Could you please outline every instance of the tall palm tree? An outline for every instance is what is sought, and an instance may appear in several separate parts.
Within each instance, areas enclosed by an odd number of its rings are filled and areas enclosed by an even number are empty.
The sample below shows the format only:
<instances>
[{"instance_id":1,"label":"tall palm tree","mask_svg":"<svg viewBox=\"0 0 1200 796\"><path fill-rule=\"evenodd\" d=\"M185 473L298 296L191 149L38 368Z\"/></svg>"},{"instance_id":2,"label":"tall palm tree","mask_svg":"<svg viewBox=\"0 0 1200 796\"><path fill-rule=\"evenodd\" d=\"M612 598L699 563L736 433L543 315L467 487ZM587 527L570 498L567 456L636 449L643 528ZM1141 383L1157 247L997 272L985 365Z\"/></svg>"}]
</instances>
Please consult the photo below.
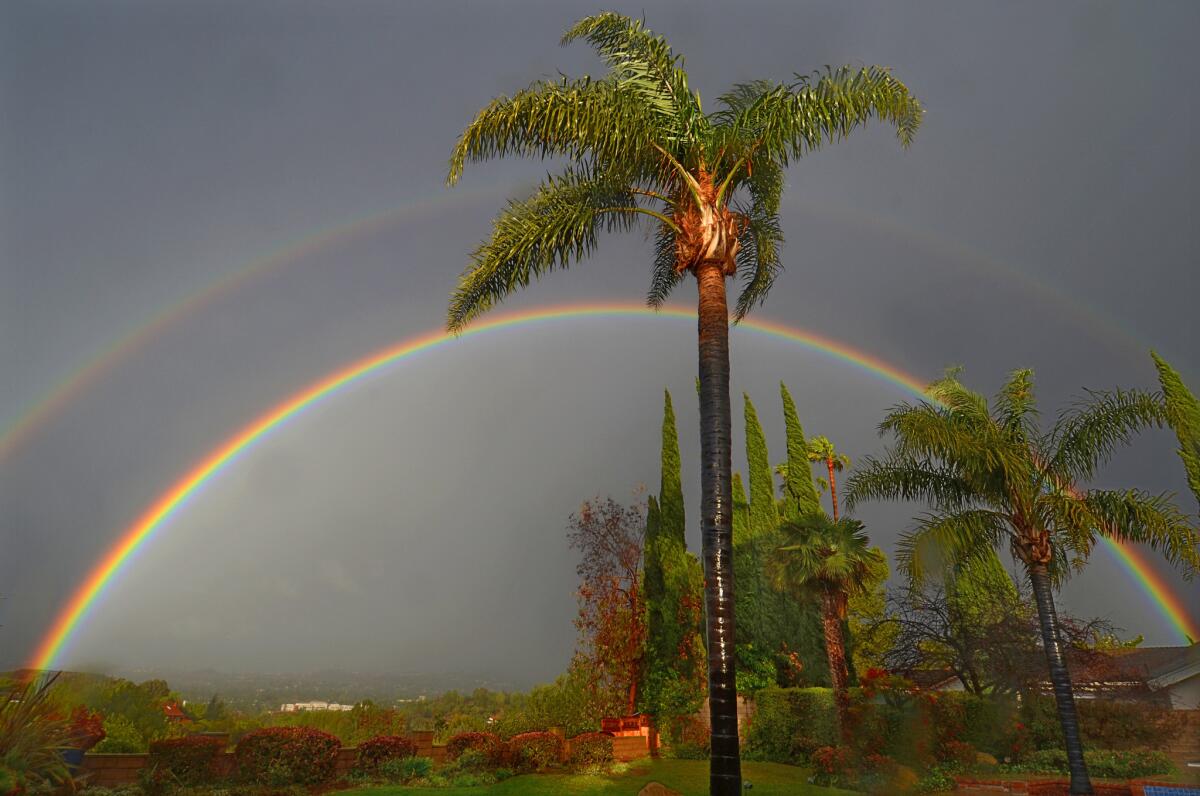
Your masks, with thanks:
<instances>
[{"instance_id":1,"label":"tall palm tree","mask_svg":"<svg viewBox=\"0 0 1200 796\"><path fill-rule=\"evenodd\" d=\"M776 550L769 564L772 579L777 588L820 603L823 633L830 674L836 701L840 731L844 739L848 732L848 670L842 624L846 617L849 599L886 577L887 565L882 552L870 546L862 522L849 518L834 521L822 513L814 512L782 525L783 543Z\"/></svg>"},{"instance_id":2,"label":"tall palm tree","mask_svg":"<svg viewBox=\"0 0 1200 796\"><path fill-rule=\"evenodd\" d=\"M916 529L902 538L898 551L900 566L918 583L932 564L954 566L981 560L1006 544L1025 569L1033 590L1050 677L1066 746L1073 795L1092 792L1082 753L1076 710L1052 590L1073 571L1082 567L1101 535L1117 541L1147 544L1190 572L1200 565L1196 533L1169 497L1136 490L1083 489L1081 485L1142 427L1164 422L1160 397L1137 392L1092 393L1063 412L1049 431L1040 430L1031 370L1014 371L989 407L986 398L966 388L952 371L928 388L931 401L894 408L880 426L880 432L894 434L895 444L881 459L870 458L849 480L847 506L866 499L917 499L931 504L933 512L918 519Z\"/></svg>"},{"instance_id":3,"label":"tall palm tree","mask_svg":"<svg viewBox=\"0 0 1200 796\"><path fill-rule=\"evenodd\" d=\"M733 313L739 319L764 299L780 268L781 229L778 215L785 168L792 160L844 137L873 118L894 124L901 144L907 147L922 120L922 106L888 70L878 67L833 69L785 83L762 81L738 84L717 100L717 109L705 114L698 94L690 89L682 58L639 21L610 12L584 18L565 32L563 43L584 39L596 49L610 70L603 78L545 80L485 106L462 134L452 153L448 181L455 184L467 162L509 155L567 158L568 166L545 180L529 199L510 201L495 221L491 236L477 248L450 301L447 328L457 331L530 281L585 257L595 248L599 231L627 230L648 222L656 233L649 304L658 308L689 272L697 282L702 476L701 522L706 589L709 689L712 723L711 792L741 793L735 684L731 516L732 509L728 326L725 279L740 275L745 283Z\"/></svg>"},{"instance_id":4,"label":"tall palm tree","mask_svg":"<svg viewBox=\"0 0 1200 796\"><path fill-rule=\"evenodd\" d=\"M824 436L818 436L811 439L808 444L808 458L810 462L826 464L828 474L828 484L830 489L832 505L832 517L835 522L839 519L839 510L836 486L835 472L841 472L851 464L849 457L837 452L832 442Z\"/></svg>"}]
</instances>

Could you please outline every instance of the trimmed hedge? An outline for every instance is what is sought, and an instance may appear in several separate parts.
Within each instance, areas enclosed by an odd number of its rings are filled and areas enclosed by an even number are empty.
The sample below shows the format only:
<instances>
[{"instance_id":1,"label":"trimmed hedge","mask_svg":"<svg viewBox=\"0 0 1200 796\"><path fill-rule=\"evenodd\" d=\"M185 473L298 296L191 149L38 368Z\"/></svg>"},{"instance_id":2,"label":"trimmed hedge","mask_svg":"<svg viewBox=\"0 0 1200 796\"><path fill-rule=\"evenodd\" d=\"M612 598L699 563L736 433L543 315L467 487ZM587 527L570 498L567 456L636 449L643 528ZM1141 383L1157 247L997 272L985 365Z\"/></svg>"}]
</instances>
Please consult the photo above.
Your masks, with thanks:
<instances>
[{"instance_id":1,"label":"trimmed hedge","mask_svg":"<svg viewBox=\"0 0 1200 796\"><path fill-rule=\"evenodd\" d=\"M235 751L235 760L238 773L244 780L272 786L291 784L317 784L333 779L341 743L337 736L307 727L267 727L249 733L240 740Z\"/></svg>"},{"instance_id":2,"label":"trimmed hedge","mask_svg":"<svg viewBox=\"0 0 1200 796\"><path fill-rule=\"evenodd\" d=\"M549 732L529 732L515 736L507 742L515 766L521 771L539 771L560 765L562 760L563 742L559 736Z\"/></svg>"},{"instance_id":3,"label":"trimmed hedge","mask_svg":"<svg viewBox=\"0 0 1200 796\"><path fill-rule=\"evenodd\" d=\"M201 784L214 778L215 774L214 764L217 756L224 748L224 739L210 736L193 735L191 736L152 741L149 745L149 767L169 774L182 784L187 785Z\"/></svg>"},{"instance_id":4,"label":"trimmed hedge","mask_svg":"<svg viewBox=\"0 0 1200 796\"><path fill-rule=\"evenodd\" d=\"M452 761L459 757L464 751L471 750L481 752L488 760L491 765L496 766L500 765L504 756L505 748L504 742L496 734L484 732L465 732L451 737L447 742L445 755L447 761Z\"/></svg>"},{"instance_id":5,"label":"trimmed hedge","mask_svg":"<svg viewBox=\"0 0 1200 796\"><path fill-rule=\"evenodd\" d=\"M1142 748L1126 750L1084 750L1084 759L1090 774L1097 777L1116 779L1128 779L1173 773L1175 769L1170 759L1161 751ZM1047 749L1031 753L1022 763L1005 767L1007 771L1035 773L1069 773L1068 763L1065 750Z\"/></svg>"},{"instance_id":6,"label":"trimmed hedge","mask_svg":"<svg viewBox=\"0 0 1200 796\"><path fill-rule=\"evenodd\" d=\"M357 767L361 770L371 772L377 771L380 766L387 761L401 759L415 756L417 751L416 744L408 738L392 735L383 735L371 738L359 744L357 754Z\"/></svg>"},{"instance_id":7,"label":"trimmed hedge","mask_svg":"<svg viewBox=\"0 0 1200 796\"><path fill-rule=\"evenodd\" d=\"M594 732L582 734L572 739L570 743L571 751L569 762L573 767L582 767L606 763L613 761L613 736L607 733Z\"/></svg>"},{"instance_id":8,"label":"trimmed hedge","mask_svg":"<svg viewBox=\"0 0 1200 796\"><path fill-rule=\"evenodd\" d=\"M1139 702L1125 702L1095 699L1077 700L1076 704L1080 722L1080 730L1085 747L1115 750L1141 748L1162 748L1178 735L1181 729L1178 716L1167 707ZM1020 712L1020 719L1028 728L1032 748L1039 749L1063 747L1061 728L1053 696L1036 696L1024 700Z\"/></svg>"}]
</instances>

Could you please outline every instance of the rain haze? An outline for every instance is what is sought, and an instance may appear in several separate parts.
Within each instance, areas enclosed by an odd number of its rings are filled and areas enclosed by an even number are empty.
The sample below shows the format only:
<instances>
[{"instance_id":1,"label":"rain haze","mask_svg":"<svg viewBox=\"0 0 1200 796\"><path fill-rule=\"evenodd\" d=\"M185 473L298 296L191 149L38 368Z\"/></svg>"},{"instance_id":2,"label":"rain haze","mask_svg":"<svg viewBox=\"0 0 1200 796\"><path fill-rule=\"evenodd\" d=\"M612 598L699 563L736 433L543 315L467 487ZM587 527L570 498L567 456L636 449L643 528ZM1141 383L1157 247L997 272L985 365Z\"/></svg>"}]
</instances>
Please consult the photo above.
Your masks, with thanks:
<instances>
[{"instance_id":1,"label":"rain haze","mask_svg":"<svg viewBox=\"0 0 1200 796\"><path fill-rule=\"evenodd\" d=\"M505 198L525 196L553 164L514 159L469 166L459 186L445 187L448 155L457 136L484 103L542 78L604 71L587 45L557 46L564 28L602 7L583 3L340 2L104 2L10 2L0 5L0 259L0 424L22 432L0 462L0 669L23 665L90 570L152 503L235 431L310 384L380 349L442 328L449 291ZM616 9L642 17L680 52L706 105L733 83L847 63L888 65L926 104L926 121L908 152L880 125L792 164L782 209L785 272L756 316L832 339L925 381L958 364L967 382L991 394L1013 368L1034 368L1045 422L1086 388L1157 387L1149 349L1165 355L1194 389L1200 386L1196 298L1198 162L1194 48L1200 4L1182 3L817 3L673 4L648 1ZM62 667L262 671L472 672L526 687L563 671L574 646L575 555L564 536L569 514L594 495L633 501L640 485L656 490L663 389L672 390L679 417L691 546L699 550L695 322L649 316L549 319L450 341L344 388L272 431L197 490L114 577L60 657ZM915 397L896 383L797 343L735 330L732 340L735 468L744 472L740 393L755 400L775 462L784 456L778 382L789 385L808 433L828 436L855 460L883 449L876 427L887 407ZM583 302L641 302L648 286L651 244L642 233L607 237L592 258L509 299L501 312ZM1108 550L1098 550L1089 569L1066 586L1061 605L1079 616L1101 616L1154 644L1181 643L1180 634ZM1169 431L1149 431L1116 457L1096 483L1176 492L1185 511L1195 512ZM890 551L921 505L867 504L858 511L873 539ZM1152 555L1154 566L1195 612L1200 590ZM690 279L671 298L682 309L696 302Z\"/></svg>"}]
</instances>

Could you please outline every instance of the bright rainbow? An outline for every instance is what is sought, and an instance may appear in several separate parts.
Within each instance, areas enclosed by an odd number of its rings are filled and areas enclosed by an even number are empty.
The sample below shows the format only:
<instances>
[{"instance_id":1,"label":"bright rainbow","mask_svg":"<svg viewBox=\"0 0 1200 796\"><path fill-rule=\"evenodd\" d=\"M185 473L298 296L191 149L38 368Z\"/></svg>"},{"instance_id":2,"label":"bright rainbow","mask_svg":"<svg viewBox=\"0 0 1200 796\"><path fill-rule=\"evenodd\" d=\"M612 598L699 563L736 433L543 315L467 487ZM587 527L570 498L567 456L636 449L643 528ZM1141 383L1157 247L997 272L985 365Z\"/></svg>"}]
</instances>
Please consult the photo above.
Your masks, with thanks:
<instances>
[{"instance_id":1,"label":"bright rainbow","mask_svg":"<svg viewBox=\"0 0 1200 796\"><path fill-rule=\"evenodd\" d=\"M308 386L237 432L190 470L141 515L93 569L62 610L37 647L28 667L35 669L51 669L75 631L131 556L199 489L266 434L324 398L385 367L456 340L455 336L439 330L418 335L356 362ZM794 342L883 379L924 398L924 383L915 377L849 345L798 328L771 321L746 319L734 329ZM615 303L557 305L496 316L471 326L459 336L472 337L494 331L543 322L594 317L666 317L676 319L695 319L695 312L669 307L656 312L641 305ZM1104 539L1117 558L1127 568L1176 631L1185 637L1200 638L1195 619L1189 616L1181 601L1135 549Z\"/></svg>"}]
</instances>

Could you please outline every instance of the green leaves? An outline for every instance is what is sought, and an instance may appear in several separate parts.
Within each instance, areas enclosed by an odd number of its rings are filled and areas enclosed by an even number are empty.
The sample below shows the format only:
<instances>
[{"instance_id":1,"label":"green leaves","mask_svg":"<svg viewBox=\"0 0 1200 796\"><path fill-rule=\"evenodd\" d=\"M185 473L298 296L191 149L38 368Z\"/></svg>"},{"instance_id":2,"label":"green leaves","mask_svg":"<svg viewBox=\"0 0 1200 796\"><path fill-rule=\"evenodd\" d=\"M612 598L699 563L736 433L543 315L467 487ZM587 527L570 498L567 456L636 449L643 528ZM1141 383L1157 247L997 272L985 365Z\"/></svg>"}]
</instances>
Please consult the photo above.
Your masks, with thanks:
<instances>
[{"instance_id":1,"label":"green leaves","mask_svg":"<svg viewBox=\"0 0 1200 796\"><path fill-rule=\"evenodd\" d=\"M447 326L452 331L458 331L470 320L493 306L514 290L528 285L533 278L587 256L596 247L598 231L627 229L633 226L641 209L624 181L584 164L547 179L532 197L524 201L511 201L494 223L492 236L475 251L472 264L463 274L451 301Z\"/></svg>"}]
</instances>

